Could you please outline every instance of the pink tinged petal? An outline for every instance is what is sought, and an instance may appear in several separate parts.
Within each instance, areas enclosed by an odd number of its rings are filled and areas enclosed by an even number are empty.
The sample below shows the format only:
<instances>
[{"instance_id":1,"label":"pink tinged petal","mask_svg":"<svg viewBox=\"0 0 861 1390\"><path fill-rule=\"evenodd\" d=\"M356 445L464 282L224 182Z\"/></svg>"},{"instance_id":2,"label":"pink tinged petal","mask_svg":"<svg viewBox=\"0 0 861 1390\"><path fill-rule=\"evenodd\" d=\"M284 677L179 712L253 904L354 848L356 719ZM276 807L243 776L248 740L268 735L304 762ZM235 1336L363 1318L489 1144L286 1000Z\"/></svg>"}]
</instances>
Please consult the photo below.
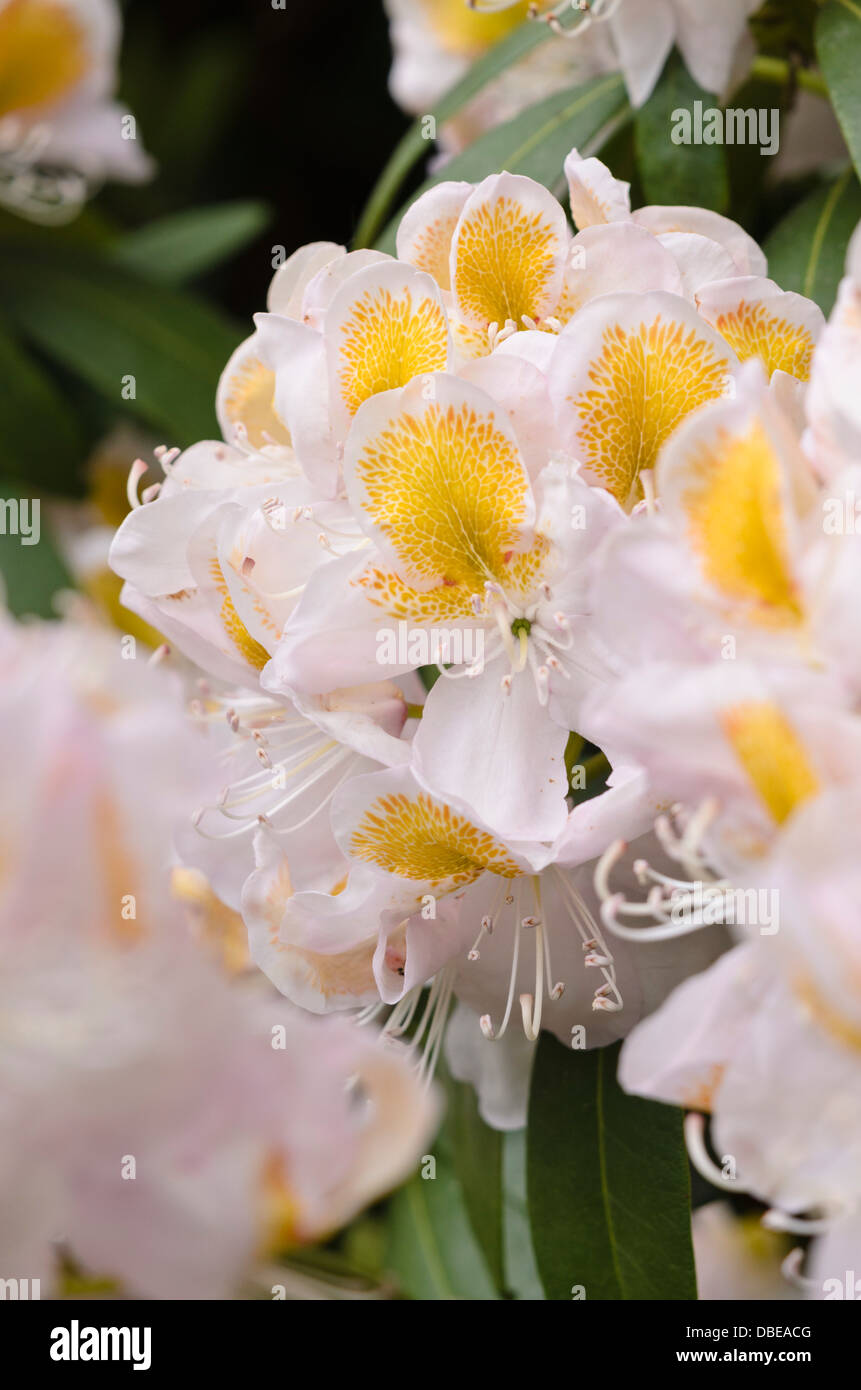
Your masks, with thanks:
<instances>
[{"instance_id":1,"label":"pink tinged petal","mask_svg":"<svg viewBox=\"0 0 861 1390\"><path fill-rule=\"evenodd\" d=\"M316 485L324 497L334 496L337 489L339 466L339 452L330 421L325 345L322 336L306 325L276 315L258 314L254 320L259 332L263 359L275 373L274 409L289 431L298 461L309 480Z\"/></svg>"},{"instance_id":2,"label":"pink tinged petal","mask_svg":"<svg viewBox=\"0 0 861 1390\"><path fill-rule=\"evenodd\" d=\"M301 321L304 292L310 281L331 262L345 257L346 251L344 247L332 242L321 241L308 244L299 248L276 270L269 287L266 304L268 312Z\"/></svg>"},{"instance_id":3,"label":"pink tinged petal","mask_svg":"<svg viewBox=\"0 0 861 1390\"><path fill-rule=\"evenodd\" d=\"M420 654L411 659L409 641L402 647L407 659L399 662L398 623L368 599L368 586L372 581L371 570L380 572L381 556L358 557L349 554L327 562L311 576L300 599L287 622L264 679L265 688L276 693L313 695L402 675L423 664Z\"/></svg>"},{"instance_id":4,"label":"pink tinged petal","mask_svg":"<svg viewBox=\"0 0 861 1390\"><path fill-rule=\"evenodd\" d=\"M625 220L587 227L574 238L571 247L570 263L559 317L566 322L588 302L603 295L619 293L646 293L657 290L681 296L684 292L681 274L673 255L646 231Z\"/></svg>"},{"instance_id":5,"label":"pink tinged petal","mask_svg":"<svg viewBox=\"0 0 861 1390\"><path fill-rule=\"evenodd\" d=\"M388 1004L395 1004L411 990L422 987L454 960L465 958L475 937L474 922L464 912L461 893L444 898L437 902L429 893L425 914L413 913L405 924L395 922L393 931L387 919L396 914L387 914L381 929L374 960L374 971L381 999Z\"/></svg>"},{"instance_id":6,"label":"pink tinged petal","mask_svg":"<svg viewBox=\"0 0 861 1390\"><path fill-rule=\"evenodd\" d=\"M824 331L814 359L806 405L810 436L805 445L820 476L828 481L861 458L861 395L857 383L857 364L861 350L861 283L848 274L841 283L836 304ZM853 243L852 263L860 256L857 250L861 243L856 231Z\"/></svg>"},{"instance_id":7,"label":"pink tinged petal","mask_svg":"<svg viewBox=\"0 0 861 1390\"><path fill-rule=\"evenodd\" d=\"M326 313L339 290L357 272L373 265L391 263L393 258L387 254L370 248L363 248L347 254L323 267L308 283L303 298L302 321L319 332L324 331Z\"/></svg>"},{"instance_id":8,"label":"pink tinged petal","mask_svg":"<svg viewBox=\"0 0 861 1390\"><path fill-rule=\"evenodd\" d=\"M539 339L546 345L545 360L548 364L553 345L552 335L534 333L514 334L490 356L465 364L458 373L460 379L474 385L498 402L505 412L515 434L519 448L531 478L536 479L556 447L556 436L545 372L515 349L504 350L521 338Z\"/></svg>"},{"instance_id":9,"label":"pink tinged petal","mask_svg":"<svg viewBox=\"0 0 861 1390\"><path fill-rule=\"evenodd\" d=\"M299 1006L315 1014L373 1003L378 997L372 966L375 946L373 893L375 885L368 874L355 875L338 894L305 891L294 894L290 865L276 836L262 830L255 839L255 869L248 879L242 893L242 911L249 935L249 947L253 960L279 990ZM333 872L333 889L340 885Z\"/></svg>"},{"instance_id":10,"label":"pink tinged petal","mask_svg":"<svg viewBox=\"0 0 861 1390\"><path fill-rule=\"evenodd\" d=\"M565 158L564 169L567 182L572 219L579 232L593 227L627 220L630 216L630 184L616 179L606 165L595 157L585 158L573 148Z\"/></svg>"},{"instance_id":11,"label":"pink tinged petal","mask_svg":"<svg viewBox=\"0 0 861 1390\"><path fill-rule=\"evenodd\" d=\"M681 984L655 1014L640 1023L623 1046L619 1067L619 1082L627 1092L696 1110L710 1112L720 1100L720 1088L728 1064L744 1045L750 1020L760 1006L760 979L755 948L739 946L725 955L703 973Z\"/></svg>"},{"instance_id":12,"label":"pink tinged petal","mask_svg":"<svg viewBox=\"0 0 861 1390\"><path fill-rule=\"evenodd\" d=\"M758 0L727 0L717 10L711 0L673 0L677 27L676 40L686 64L696 82L709 92L724 93L728 87L737 50L741 41L747 32L747 19L758 6Z\"/></svg>"},{"instance_id":13,"label":"pink tinged petal","mask_svg":"<svg viewBox=\"0 0 861 1390\"><path fill-rule=\"evenodd\" d=\"M476 1091L481 1118L495 1130L515 1131L526 1127L529 1089L535 1049L520 1028L512 1027L499 1039L492 1041L484 1037L474 1012L459 1002L448 1023L445 1040L445 1056L451 1074L458 1080L470 1083Z\"/></svg>"},{"instance_id":14,"label":"pink tinged petal","mask_svg":"<svg viewBox=\"0 0 861 1390\"><path fill-rule=\"evenodd\" d=\"M194 578L189 564L187 549L189 539L223 501L223 493L188 491L141 506L126 516L112 542L109 561L116 573L149 596L176 593L194 586Z\"/></svg>"},{"instance_id":15,"label":"pink tinged petal","mask_svg":"<svg viewBox=\"0 0 861 1390\"><path fill-rule=\"evenodd\" d=\"M399 259L432 276L443 291L451 290L451 276L450 263L452 238L463 208L474 189L474 185L466 182L443 182L430 189L415 201L401 220L397 235L397 254Z\"/></svg>"},{"instance_id":16,"label":"pink tinged petal","mask_svg":"<svg viewBox=\"0 0 861 1390\"><path fill-rule=\"evenodd\" d=\"M620 66L624 76L632 106L639 107L648 99L660 75L673 44L676 33L676 17L671 0L625 0L619 13L607 21L611 31Z\"/></svg>"},{"instance_id":17,"label":"pink tinged petal","mask_svg":"<svg viewBox=\"0 0 861 1390\"><path fill-rule=\"evenodd\" d=\"M668 233L694 233L718 242L731 254L738 274L764 276L767 272L767 262L764 254L754 239L732 220L710 210L683 206L655 206L640 208L632 214L632 220L638 225L658 236Z\"/></svg>"},{"instance_id":18,"label":"pink tinged petal","mask_svg":"<svg viewBox=\"0 0 861 1390\"><path fill-rule=\"evenodd\" d=\"M534 682L528 670L515 676L507 695L500 684L508 664L501 659L490 664L479 677L452 680L442 676L431 691L413 744L415 773L419 781L437 796L458 798L499 835L508 840L529 841L553 840L561 832L567 819L567 779L563 757L568 733L553 722L538 699Z\"/></svg>"},{"instance_id":19,"label":"pink tinged petal","mask_svg":"<svg viewBox=\"0 0 861 1390\"><path fill-rule=\"evenodd\" d=\"M689 232L666 232L657 236L656 240L673 255L682 277L682 292L685 298L694 301L697 291L712 281L728 279L739 272L730 252L718 242L699 233Z\"/></svg>"},{"instance_id":20,"label":"pink tinged petal","mask_svg":"<svg viewBox=\"0 0 861 1390\"><path fill-rule=\"evenodd\" d=\"M809 378L815 348L825 324L824 314L814 302L796 293L784 292L771 280L753 276L730 278L701 287L696 297L697 307L703 316L730 344L741 362L758 357L769 375L780 369L804 382Z\"/></svg>"},{"instance_id":21,"label":"pink tinged petal","mask_svg":"<svg viewBox=\"0 0 861 1390\"><path fill-rule=\"evenodd\" d=\"M614 768L610 775L606 790L598 796L576 804L568 816L565 826L554 847L554 862L568 866L575 867L600 857L615 840L622 839L629 842L648 832L663 807L650 788L646 774L642 769L625 765Z\"/></svg>"}]
</instances>

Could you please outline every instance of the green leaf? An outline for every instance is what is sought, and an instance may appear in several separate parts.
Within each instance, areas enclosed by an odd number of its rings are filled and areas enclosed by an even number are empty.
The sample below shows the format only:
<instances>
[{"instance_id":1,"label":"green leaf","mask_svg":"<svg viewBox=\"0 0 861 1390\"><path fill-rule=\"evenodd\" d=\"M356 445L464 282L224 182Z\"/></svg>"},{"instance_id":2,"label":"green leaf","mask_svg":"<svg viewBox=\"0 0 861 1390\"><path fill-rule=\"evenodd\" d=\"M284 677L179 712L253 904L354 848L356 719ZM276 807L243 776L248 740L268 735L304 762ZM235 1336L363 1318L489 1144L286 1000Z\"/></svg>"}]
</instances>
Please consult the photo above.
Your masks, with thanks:
<instances>
[{"instance_id":1,"label":"green leaf","mask_svg":"<svg viewBox=\"0 0 861 1390\"><path fill-rule=\"evenodd\" d=\"M446 1301L451 1300L492 1301L499 1297L472 1230L463 1197L443 1141L438 1139L435 1154L437 1175L425 1178L416 1176L396 1193L391 1203L389 1222L389 1243L387 1263L404 1293L414 1300Z\"/></svg>"},{"instance_id":2,"label":"green leaf","mask_svg":"<svg viewBox=\"0 0 861 1390\"><path fill-rule=\"evenodd\" d=\"M80 427L73 411L49 375L9 332L5 324L0 323L0 474L17 479L31 492L50 491L64 493L76 491L75 483L84 447Z\"/></svg>"},{"instance_id":3,"label":"green leaf","mask_svg":"<svg viewBox=\"0 0 861 1390\"><path fill-rule=\"evenodd\" d=\"M526 22L492 47L439 102L431 113L418 119L404 135L390 158L370 196L357 228L354 243L356 248L373 245L408 174L415 165L429 153L430 143L426 132L429 115L437 128L452 117L487 85L541 44L553 37L546 24Z\"/></svg>"},{"instance_id":4,"label":"green leaf","mask_svg":"<svg viewBox=\"0 0 861 1390\"><path fill-rule=\"evenodd\" d=\"M843 275L848 242L861 216L861 187L850 169L839 179L808 196L782 220L771 234L764 247L769 263L769 275L785 290L795 291L815 300L827 316L832 309L840 280Z\"/></svg>"},{"instance_id":5,"label":"green leaf","mask_svg":"<svg viewBox=\"0 0 861 1390\"><path fill-rule=\"evenodd\" d=\"M507 1290L517 1301L544 1301L544 1293L536 1265L530 1229L526 1190L526 1129L505 1134L504 1139L505 1265Z\"/></svg>"},{"instance_id":6,"label":"green leaf","mask_svg":"<svg viewBox=\"0 0 861 1390\"><path fill-rule=\"evenodd\" d=\"M143 277L165 284L180 285L225 261L257 237L269 222L270 212L265 204L253 201L237 201L209 207L196 208L160 218L124 236L113 250L113 260Z\"/></svg>"},{"instance_id":7,"label":"green leaf","mask_svg":"<svg viewBox=\"0 0 861 1390\"><path fill-rule=\"evenodd\" d=\"M845 137L857 171L861 172L861 85L858 80L861 69L861 3L857 0L828 0L818 17L816 28L816 49L821 69L826 81L836 115Z\"/></svg>"},{"instance_id":8,"label":"green leaf","mask_svg":"<svg viewBox=\"0 0 861 1390\"><path fill-rule=\"evenodd\" d=\"M693 112L694 101L701 101L705 110L714 105L714 98L694 82L677 52L673 52L651 97L635 114L635 128L638 165L646 202L652 204L698 206L721 212L725 211L730 197L725 150L722 145L677 145L672 142L673 114L677 109Z\"/></svg>"},{"instance_id":9,"label":"green leaf","mask_svg":"<svg viewBox=\"0 0 861 1390\"><path fill-rule=\"evenodd\" d=\"M6 310L32 342L94 388L118 411L139 418L163 433L168 443L185 446L201 438L218 437L213 400L218 378L241 333L229 321L191 294L141 280L101 256L77 250L54 256L29 247L8 246L0 260L0 291ZM133 378L134 398L126 399L131 389L128 378Z\"/></svg>"},{"instance_id":10,"label":"green leaf","mask_svg":"<svg viewBox=\"0 0 861 1390\"><path fill-rule=\"evenodd\" d=\"M549 1034L541 1034L533 1073L527 1136L527 1183L535 1257L548 1300L571 1299L575 1288L582 1287L588 1300L695 1300L696 1284L691 1237L689 1172L679 1109L625 1095L615 1079L619 1045L583 1052L566 1049Z\"/></svg>"},{"instance_id":11,"label":"green leaf","mask_svg":"<svg viewBox=\"0 0 861 1390\"><path fill-rule=\"evenodd\" d=\"M466 1210L475 1236L484 1255L489 1272L498 1289L503 1289L505 1281L503 1247L503 1134L489 1127L480 1117L475 1092L472 1086L447 1079L447 1090L449 1098L448 1125L452 1140L454 1169L460 1185Z\"/></svg>"},{"instance_id":12,"label":"green leaf","mask_svg":"<svg viewBox=\"0 0 861 1390\"><path fill-rule=\"evenodd\" d=\"M447 163L443 171L423 184L411 200L443 180L479 181L491 173L504 170L528 176L552 189L560 187L564 158L574 145L584 154L594 153L630 114L621 75L611 74L553 95L525 110L508 122L487 132L460 154ZM380 250L394 252L397 228L409 202L397 214L378 243Z\"/></svg>"}]
</instances>

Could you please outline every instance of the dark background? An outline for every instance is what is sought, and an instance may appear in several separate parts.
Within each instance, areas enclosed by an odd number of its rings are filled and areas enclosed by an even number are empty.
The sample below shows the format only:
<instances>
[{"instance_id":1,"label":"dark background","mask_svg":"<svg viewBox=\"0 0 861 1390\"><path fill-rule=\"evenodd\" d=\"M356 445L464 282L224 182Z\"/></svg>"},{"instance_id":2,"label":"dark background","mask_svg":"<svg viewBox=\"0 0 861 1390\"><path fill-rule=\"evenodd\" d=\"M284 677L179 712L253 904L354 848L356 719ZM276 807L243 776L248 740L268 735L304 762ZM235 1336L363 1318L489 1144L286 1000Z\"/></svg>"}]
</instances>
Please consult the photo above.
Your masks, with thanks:
<instances>
[{"instance_id":1,"label":"dark background","mask_svg":"<svg viewBox=\"0 0 861 1390\"><path fill-rule=\"evenodd\" d=\"M123 97L138 119L140 137L161 166L155 182L142 188L109 187L99 201L106 213L136 225L162 213L248 196L269 203L273 214L265 234L224 269L204 280L202 288L242 319L261 308L271 273L271 245L283 244L288 252L316 238L348 243L367 195L408 121L389 98L387 80L391 58L387 21L381 0L286 0L286 10L274 10L269 0L130 0L124 5L125 31L121 63Z\"/></svg>"}]
</instances>

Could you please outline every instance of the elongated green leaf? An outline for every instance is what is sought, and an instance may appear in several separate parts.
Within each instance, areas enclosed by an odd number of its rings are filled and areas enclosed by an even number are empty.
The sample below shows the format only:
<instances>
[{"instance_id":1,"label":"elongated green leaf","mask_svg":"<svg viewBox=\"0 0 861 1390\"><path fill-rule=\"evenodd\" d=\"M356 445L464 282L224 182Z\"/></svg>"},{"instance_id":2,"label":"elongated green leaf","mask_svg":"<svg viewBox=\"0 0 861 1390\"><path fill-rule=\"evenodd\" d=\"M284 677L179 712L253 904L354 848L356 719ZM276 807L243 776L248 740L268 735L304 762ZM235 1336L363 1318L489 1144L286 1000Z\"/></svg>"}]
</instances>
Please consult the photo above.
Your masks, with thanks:
<instances>
[{"instance_id":1,"label":"elongated green leaf","mask_svg":"<svg viewBox=\"0 0 861 1390\"><path fill-rule=\"evenodd\" d=\"M675 51L669 58L663 74L648 102L635 113L635 128L638 165L645 198L648 203L671 205L695 205L721 212L725 211L729 196L729 189L725 149L722 145L673 144L674 113L678 111L693 113L695 101L701 102L704 110L714 106L714 98L696 84Z\"/></svg>"},{"instance_id":2,"label":"elongated green leaf","mask_svg":"<svg viewBox=\"0 0 861 1390\"><path fill-rule=\"evenodd\" d=\"M520 1301L543 1301L545 1296L536 1265L530 1230L526 1191L526 1129L507 1133L504 1137L504 1185L505 1219L504 1225L506 1286L511 1296Z\"/></svg>"},{"instance_id":3,"label":"elongated green leaf","mask_svg":"<svg viewBox=\"0 0 861 1390\"><path fill-rule=\"evenodd\" d=\"M209 207L197 208L160 218L124 236L114 249L113 257L115 261L145 278L165 284L180 285L225 261L258 236L269 220L269 211L263 202L238 201Z\"/></svg>"},{"instance_id":4,"label":"elongated green leaf","mask_svg":"<svg viewBox=\"0 0 861 1390\"><path fill-rule=\"evenodd\" d=\"M438 1301L454 1300L491 1301L499 1297L472 1230L462 1194L444 1145L438 1141L435 1150L436 1176L416 1176L394 1196L390 1209L388 1265L402 1290L412 1299Z\"/></svg>"},{"instance_id":5,"label":"elongated green leaf","mask_svg":"<svg viewBox=\"0 0 861 1390\"><path fill-rule=\"evenodd\" d=\"M46 371L8 331L7 325L0 323L0 475L20 479L22 487L32 492L74 492L84 446L78 422L71 408Z\"/></svg>"},{"instance_id":6,"label":"elongated green leaf","mask_svg":"<svg viewBox=\"0 0 861 1390\"><path fill-rule=\"evenodd\" d=\"M227 320L190 294L141 280L102 257L76 250L59 257L25 247L8 246L0 260L0 294L10 317L35 344L101 393L110 405L164 432L168 442L183 445L215 434L214 394L220 372L241 335Z\"/></svg>"},{"instance_id":7,"label":"elongated green leaf","mask_svg":"<svg viewBox=\"0 0 861 1390\"><path fill-rule=\"evenodd\" d=\"M857 0L828 0L818 17L816 28L816 49L821 69L826 81L835 111L850 150L857 171L861 174L861 66L861 3Z\"/></svg>"},{"instance_id":8,"label":"elongated green leaf","mask_svg":"<svg viewBox=\"0 0 861 1390\"><path fill-rule=\"evenodd\" d=\"M611 74L554 95L532 106L508 122L486 133L447 164L441 174L429 180L418 190L415 197L444 179L478 182L489 174L503 170L528 176L550 188L559 187L565 155L575 146L584 154L594 153L629 114L623 79L617 74ZM394 252L397 228L408 203L390 224L378 244L381 250Z\"/></svg>"},{"instance_id":9,"label":"elongated green leaf","mask_svg":"<svg viewBox=\"0 0 861 1390\"><path fill-rule=\"evenodd\" d=\"M574 1053L544 1033L539 1042L531 1089L527 1138L527 1183L535 1256L547 1297L556 1300L585 1296L587 1300L684 1300L697 1298L690 1225L690 1185L680 1110L626 1095L615 1081L619 1046Z\"/></svg>"},{"instance_id":10,"label":"elongated green leaf","mask_svg":"<svg viewBox=\"0 0 861 1390\"><path fill-rule=\"evenodd\" d=\"M498 1289L503 1289L505 1281L503 1246L503 1135L487 1126L479 1115L475 1092L470 1085L449 1080L447 1086L449 1101L448 1124L452 1139L454 1168L474 1235L483 1253L488 1270Z\"/></svg>"},{"instance_id":11,"label":"elongated green leaf","mask_svg":"<svg viewBox=\"0 0 861 1390\"><path fill-rule=\"evenodd\" d=\"M370 246L378 236L405 180L412 168L430 152L432 137L428 133L452 118L487 85L541 44L551 39L551 32L545 24L527 22L492 47L437 104L431 113L419 118L404 135L392 155L372 192L359 223L354 240L354 247ZM571 19L577 22L581 16L572 15Z\"/></svg>"},{"instance_id":12,"label":"elongated green leaf","mask_svg":"<svg viewBox=\"0 0 861 1390\"><path fill-rule=\"evenodd\" d=\"M861 185L848 169L840 179L810 195L788 214L772 233L764 246L769 262L769 274L783 289L795 291L815 300L826 314L830 313L843 272L848 241L861 216Z\"/></svg>"}]
</instances>

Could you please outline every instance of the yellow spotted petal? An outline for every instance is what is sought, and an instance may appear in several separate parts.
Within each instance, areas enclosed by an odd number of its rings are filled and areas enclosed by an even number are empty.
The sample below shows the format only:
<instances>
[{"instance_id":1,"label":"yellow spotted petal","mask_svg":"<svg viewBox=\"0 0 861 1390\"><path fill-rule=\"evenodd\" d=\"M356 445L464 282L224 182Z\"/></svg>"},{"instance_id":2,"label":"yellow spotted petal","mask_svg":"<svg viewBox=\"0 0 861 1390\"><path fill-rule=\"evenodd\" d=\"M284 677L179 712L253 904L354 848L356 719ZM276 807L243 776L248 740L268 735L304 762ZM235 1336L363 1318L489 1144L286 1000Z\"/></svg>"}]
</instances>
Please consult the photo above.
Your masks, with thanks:
<instances>
[{"instance_id":1,"label":"yellow spotted petal","mask_svg":"<svg viewBox=\"0 0 861 1390\"><path fill-rule=\"evenodd\" d=\"M431 275L442 289L448 291L451 287L450 257L453 235L464 206L474 190L474 185L464 182L444 182L432 188L413 203L400 223L397 236L397 258Z\"/></svg>"},{"instance_id":2,"label":"yellow spotted petal","mask_svg":"<svg viewBox=\"0 0 861 1390\"><path fill-rule=\"evenodd\" d=\"M377 394L403 386L420 374L444 370L448 364L449 336L447 319L440 292L429 276L396 261L373 264L351 276L336 295L325 317L325 336L330 365L330 389L334 416L344 431L362 404Z\"/></svg>"},{"instance_id":3,"label":"yellow spotted petal","mask_svg":"<svg viewBox=\"0 0 861 1390\"><path fill-rule=\"evenodd\" d=\"M770 701L748 701L731 707L720 717L724 732L754 789L777 825L782 825L800 804L818 792L818 781L800 737L781 710Z\"/></svg>"},{"instance_id":4,"label":"yellow spotted petal","mask_svg":"<svg viewBox=\"0 0 861 1390\"><path fill-rule=\"evenodd\" d=\"M570 238L563 210L548 191L528 178L503 173L485 178L465 204L452 241L452 287L459 316L472 328L483 331L492 323L503 325L510 319L519 329L553 315L562 292L565 262Z\"/></svg>"},{"instance_id":5,"label":"yellow spotted petal","mask_svg":"<svg viewBox=\"0 0 861 1390\"><path fill-rule=\"evenodd\" d=\"M0 118L12 113L52 104L65 97L86 74L89 62L87 31L71 6L55 0L9 0L0 10Z\"/></svg>"},{"instance_id":6,"label":"yellow spotted petal","mask_svg":"<svg viewBox=\"0 0 861 1390\"><path fill-rule=\"evenodd\" d=\"M824 316L816 304L800 295L781 291L773 281L756 277L742 277L706 285L697 293L697 303L701 314L725 338L741 362L756 357L762 362L770 376L776 370L784 371L802 381L808 381L815 346L824 325Z\"/></svg>"},{"instance_id":7,"label":"yellow spotted petal","mask_svg":"<svg viewBox=\"0 0 861 1390\"><path fill-rule=\"evenodd\" d=\"M246 443L256 450L269 446L289 447L291 443L289 430L276 412L274 401L275 373L257 355L257 334L247 340L233 353L219 381L216 402L217 414L224 438L241 446Z\"/></svg>"},{"instance_id":8,"label":"yellow spotted petal","mask_svg":"<svg viewBox=\"0 0 861 1390\"><path fill-rule=\"evenodd\" d=\"M399 877L452 887L471 883L486 870L507 878L519 877L523 871L508 853L502 843L444 804L436 801L422 791L402 792L380 796L366 809L350 838L350 851L353 856Z\"/></svg>"},{"instance_id":9,"label":"yellow spotted petal","mask_svg":"<svg viewBox=\"0 0 861 1390\"><path fill-rule=\"evenodd\" d=\"M482 390L452 377L434 376L367 404L354 424L346 450L345 473L350 498L397 574L377 572L364 582L377 591L377 603L424 608L425 616L468 616L473 613L472 595L484 595L486 581L522 583L523 555L534 516L534 503L522 458L505 412Z\"/></svg>"},{"instance_id":10,"label":"yellow spotted petal","mask_svg":"<svg viewBox=\"0 0 861 1390\"><path fill-rule=\"evenodd\" d=\"M219 619L223 630L232 645L248 664L256 670L261 670L269 660L269 652L250 633L240 617L232 598L223 570L217 558L213 557L210 563L210 575L212 584L220 599Z\"/></svg>"},{"instance_id":11,"label":"yellow spotted petal","mask_svg":"<svg viewBox=\"0 0 861 1390\"><path fill-rule=\"evenodd\" d=\"M640 471L654 468L663 443L690 413L725 394L736 359L728 346L686 302L672 294L606 296L589 303L572 319L558 343L550 371L550 386L571 451L581 459L586 476L611 492L623 506L632 506L642 495Z\"/></svg>"},{"instance_id":12,"label":"yellow spotted petal","mask_svg":"<svg viewBox=\"0 0 861 1390\"><path fill-rule=\"evenodd\" d=\"M766 402L760 410L757 395L743 384L740 399L723 401L686 424L667 446L657 473L659 491L668 516L677 515L705 579L731 605L740 609L740 618L769 626L792 626L804 618L802 600L792 567L790 531L790 470L781 453L787 445L768 413Z\"/></svg>"}]
</instances>

